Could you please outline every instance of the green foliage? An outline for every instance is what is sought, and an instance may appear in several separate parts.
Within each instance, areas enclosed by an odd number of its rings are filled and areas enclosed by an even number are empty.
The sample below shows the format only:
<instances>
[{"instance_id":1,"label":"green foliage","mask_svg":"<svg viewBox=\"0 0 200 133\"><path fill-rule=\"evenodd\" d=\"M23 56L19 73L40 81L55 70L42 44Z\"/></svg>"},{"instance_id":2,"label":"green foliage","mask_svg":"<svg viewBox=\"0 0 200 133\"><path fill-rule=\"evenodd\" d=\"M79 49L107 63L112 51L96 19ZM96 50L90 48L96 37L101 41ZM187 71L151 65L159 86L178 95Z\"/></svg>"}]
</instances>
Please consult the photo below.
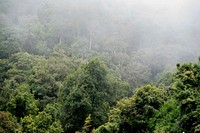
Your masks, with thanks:
<instances>
[{"instance_id":1,"label":"green foliage","mask_svg":"<svg viewBox=\"0 0 200 133\"><path fill-rule=\"evenodd\" d=\"M18 22L19 22L17 26L15 26L16 35L19 39L21 43L21 49L29 53L31 53L37 55L49 55L51 51L51 50L48 45L47 39L51 37L52 33L52 29L49 27L45 27L38 19L38 17L29 15L29 16L26 15L19 18L18 17Z\"/></svg>"},{"instance_id":2,"label":"green foliage","mask_svg":"<svg viewBox=\"0 0 200 133\"><path fill-rule=\"evenodd\" d=\"M137 88L143 86L147 84L150 84L152 81L152 77L151 79L152 74L150 69L151 69L150 67L143 63L143 61L140 55L137 55L140 53L134 53L128 58L130 58L127 62L126 64L125 62L123 67L122 65L121 71L121 75L123 80L127 81L132 87Z\"/></svg>"},{"instance_id":3,"label":"green foliage","mask_svg":"<svg viewBox=\"0 0 200 133\"><path fill-rule=\"evenodd\" d=\"M48 103L44 109L44 111L52 116L52 119L59 119L60 113L59 111L61 107L61 104L59 103L50 103L49 105Z\"/></svg>"},{"instance_id":4,"label":"green foliage","mask_svg":"<svg viewBox=\"0 0 200 133\"><path fill-rule=\"evenodd\" d=\"M172 72L164 72L156 76L156 85L164 88L169 89L170 87L174 82L174 77Z\"/></svg>"},{"instance_id":5,"label":"green foliage","mask_svg":"<svg viewBox=\"0 0 200 133\"><path fill-rule=\"evenodd\" d=\"M21 118L27 115L32 114L34 115L37 114L38 108L36 104L37 104L33 96L29 91L29 86L25 84L24 84L20 86L16 89L16 90L13 96L12 96L7 104L7 110L17 117L20 118Z\"/></svg>"},{"instance_id":6,"label":"green foliage","mask_svg":"<svg viewBox=\"0 0 200 133\"><path fill-rule=\"evenodd\" d=\"M73 132L79 129L84 124L84 120L87 116L87 114L89 114L91 110L91 102L86 92L79 88L73 88L73 91L69 93L67 97L66 97L64 102L63 105L61 113L61 118L60 118L62 122L64 128L69 132Z\"/></svg>"},{"instance_id":7,"label":"green foliage","mask_svg":"<svg viewBox=\"0 0 200 133\"><path fill-rule=\"evenodd\" d=\"M179 105L180 109L179 126L180 127L182 131L190 131L194 132L195 131L195 127L200 123L200 113L199 115L200 107L199 108L200 100L200 92L199 88L200 88L199 84L200 78L200 67L199 63L184 63L186 64L179 65L177 69L178 69L177 73L176 74L176 81L174 84L174 88L175 94L174 94L177 100L180 104Z\"/></svg>"},{"instance_id":8,"label":"green foliage","mask_svg":"<svg viewBox=\"0 0 200 133\"><path fill-rule=\"evenodd\" d=\"M103 125L99 126L95 131L95 133L118 133L120 129L118 128L120 128L119 125L121 121L121 110L118 108L114 108L110 110L109 117L109 121ZM124 99L125 101L127 100L125 99Z\"/></svg>"},{"instance_id":9,"label":"green foliage","mask_svg":"<svg viewBox=\"0 0 200 133\"><path fill-rule=\"evenodd\" d=\"M9 57L13 54L18 52L19 50L19 44L18 40L17 40L12 32L7 29L1 29L0 27L0 59L8 58Z\"/></svg>"},{"instance_id":10,"label":"green foliage","mask_svg":"<svg viewBox=\"0 0 200 133\"><path fill-rule=\"evenodd\" d=\"M2 91L2 87L5 85L4 82L9 76L7 72L10 68L11 70L11 66L10 66L8 61L3 59L0 59L0 93Z\"/></svg>"},{"instance_id":11,"label":"green foliage","mask_svg":"<svg viewBox=\"0 0 200 133\"><path fill-rule=\"evenodd\" d=\"M141 30L136 34L138 28L132 28L137 24L133 21L126 25L127 19L124 15L120 13L116 16L110 7L114 7L112 2L86 0L85 2L77 1L62 1L45 0L41 2L40 0L20 0L16 2L13 0L0 0L0 111L1 126L0 132L39 132L62 132L60 120L66 132L74 132L78 130L84 132L93 132L95 127L97 133L150 132L199 132L200 130L200 65L199 63L190 63L178 64L176 73L168 72L163 74L162 72L169 69L172 63L173 65L178 58L171 59L180 53L176 50L175 53L165 46L157 47L154 51L150 48L139 48L138 45L143 43L139 33ZM133 97L127 98L132 95L130 86L133 88L142 87L135 91ZM142 86L150 83L154 83L164 89L160 89L150 85ZM184 61L190 59L189 56L182 56L179 60ZM89 59L94 56L101 56L106 62L102 61L98 58ZM19 129L17 121L21 119L22 129ZM106 16L104 11L106 11L111 17ZM107 64L112 69L112 73L106 65ZM85 62L78 67L79 63L85 61ZM162 44L172 43L167 41ZM103 11L96 10L99 8Z\"/></svg>"},{"instance_id":12,"label":"green foliage","mask_svg":"<svg viewBox=\"0 0 200 133\"><path fill-rule=\"evenodd\" d=\"M110 105L113 106L117 103L117 101L125 97L127 97L131 95L132 93L130 85L126 82L124 82L112 75L110 75L108 79L109 81L110 95L112 95L112 97L109 97L109 101L111 101Z\"/></svg>"},{"instance_id":13,"label":"green foliage","mask_svg":"<svg viewBox=\"0 0 200 133\"><path fill-rule=\"evenodd\" d=\"M106 121L107 117L106 113L108 110L109 104L113 103L116 99L126 95L129 90L129 87L119 88L117 87L127 86L118 81L110 75L108 69L103 61L98 58L93 58L88 62L79 67L76 71L67 77L64 87L63 92L63 97L64 103L61 112L61 117L63 125L67 132L74 132L81 129L79 128L84 125L84 121L88 114L91 114L92 126L96 127ZM126 93L120 94L122 96L116 96L121 92L123 92L119 90L122 89Z\"/></svg>"},{"instance_id":14,"label":"green foliage","mask_svg":"<svg viewBox=\"0 0 200 133\"><path fill-rule=\"evenodd\" d=\"M134 132L152 132L154 128L148 123L153 117L163 103L164 101L164 92L163 90L150 85L148 85L137 89L132 97L128 99L123 99L118 102L116 106L110 111L108 123L105 124L99 127L96 131L99 132L121 132L125 133Z\"/></svg>"},{"instance_id":15,"label":"green foliage","mask_svg":"<svg viewBox=\"0 0 200 133\"><path fill-rule=\"evenodd\" d=\"M93 118L96 123L95 122L96 125L98 121L102 121L102 120L104 116L95 112L96 111L100 113L104 110L105 106L102 104L105 100L103 99L106 95L108 91L108 87L106 81L107 69L103 63L103 62L96 58L90 61L90 62L83 65L73 74L68 77L66 81L64 90L63 90L64 105L62 109L62 114L61 119L66 118L62 121L67 131L71 132L75 131L79 129L83 126L85 118L86 118L88 114L90 114L95 117Z\"/></svg>"},{"instance_id":16,"label":"green foliage","mask_svg":"<svg viewBox=\"0 0 200 133\"><path fill-rule=\"evenodd\" d=\"M155 115L154 118L151 119L151 121L153 124L156 123L155 130L155 131L160 132L175 132L179 131L179 119L180 109L178 103L175 99L172 98L172 99L167 100L161 107Z\"/></svg>"},{"instance_id":17,"label":"green foliage","mask_svg":"<svg viewBox=\"0 0 200 133\"><path fill-rule=\"evenodd\" d=\"M24 83L29 85L30 87L30 93L34 94L34 98L40 101L38 106L40 109L44 109L47 103L51 103L51 102L55 101L59 94L62 86L62 83L68 73L73 70L76 66L71 59L65 56L52 56L48 58L41 56L32 55L27 53L21 53L23 52L12 55L9 60L1 60L2 63L1 67L4 72L0 73L2 74L2 83L0 83L4 86L1 88L2 92L2 94L1 101L5 103L7 102L9 97L13 94L13 90L14 90L19 86Z\"/></svg>"},{"instance_id":18,"label":"green foliage","mask_svg":"<svg viewBox=\"0 0 200 133\"><path fill-rule=\"evenodd\" d=\"M89 114L87 118L86 118L84 122L84 126L82 128L82 133L91 133L92 131L91 119L91 115Z\"/></svg>"},{"instance_id":19,"label":"green foliage","mask_svg":"<svg viewBox=\"0 0 200 133\"><path fill-rule=\"evenodd\" d=\"M48 114L45 112L39 112L39 114L35 116L31 115L25 116L22 120L21 118L21 122L20 122L22 126L22 132L27 133L36 133L34 132L41 133L56 133L54 132L59 133L61 133L63 130L61 126L61 123L57 120L53 121L52 116Z\"/></svg>"},{"instance_id":20,"label":"green foliage","mask_svg":"<svg viewBox=\"0 0 200 133\"><path fill-rule=\"evenodd\" d=\"M118 133L119 131L119 127L117 126L120 126L116 123L111 123L109 122L104 125L102 125L95 130L95 133Z\"/></svg>"},{"instance_id":21,"label":"green foliage","mask_svg":"<svg viewBox=\"0 0 200 133\"><path fill-rule=\"evenodd\" d=\"M3 133L17 133L20 129L19 123L17 123L17 119L12 114L8 112L0 111L0 132Z\"/></svg>"}]
</instances>

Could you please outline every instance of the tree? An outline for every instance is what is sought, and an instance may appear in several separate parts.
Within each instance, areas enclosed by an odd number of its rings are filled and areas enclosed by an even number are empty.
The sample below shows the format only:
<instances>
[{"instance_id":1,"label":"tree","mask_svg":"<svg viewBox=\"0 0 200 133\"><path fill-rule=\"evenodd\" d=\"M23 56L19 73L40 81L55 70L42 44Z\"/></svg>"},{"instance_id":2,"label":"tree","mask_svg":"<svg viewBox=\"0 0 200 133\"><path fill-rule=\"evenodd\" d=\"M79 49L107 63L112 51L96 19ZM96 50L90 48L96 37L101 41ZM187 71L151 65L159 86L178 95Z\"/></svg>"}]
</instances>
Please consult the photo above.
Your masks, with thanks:
<instances>
[{"instance_id":1,"label":"tree","mask_svg":"<svg viewBox=\"0 0 200 133\"><path fill-rule=\"evenodd\" d=\"M132 97L120 100L114 108L110 110L109 119L109 121L103 125L96 129L97 133L102 132L109 132L107 133L118 132L126 133L133 132L139 133L144 132L152 132L154 131L154 127L155 125L152 126L149 122L153 117L156 112L157 112L164 101L164 92L163 90L150 85L149 85L136 89L135 93Z\"/></svg>"},{"instance_id":2,"label":"tree","mask_svg":"<svg viewBox=\"0 0 200 133\"><path fill-rule=\"evenodd\" d=\"M180 109L177 101L173 98L168 98L170 99L166 101L156 113L154 117L150 120L150 123L155 124L155 132L180 132L179 125L179 119Z\"/></svg>"},{"instance_id":3,"label":"tree","mask_svg":"<svg viewBox=\"0 0 200 133\"><path fill-rule=\"evenodd\" d=\"M60 117L60 111L59 113L61 106L61 104L54 102L53 103L47 104L43 111L44 111L50 115L51 115L53 120L59 119Z\"/></svg>"},{"instance_id":4,"label":"tree","mask_svg":"<svg viewBox=\"0 0 200 133\"><path fill-rule=\"evenodd\" d=\"M61 133L63 131L60 121L56 120L55 121L53 120L51 115L50 115L45 112L39 112L38 115L35 116L31 115L26 116L22 119L21 120L20 124L22 125L22 132L27 133L36 133L34 132L41 133L47 132L50 133Z\"/></svg>"},{"instance_id":5,"label":"tree","mask_svg":"<svg viewBox=\"0 0 200 133\"><path fill-rule=\"evenodd\" d=\"M38 106L40 109L44 109L46 105L47 104L52 102L55 101L59 94L61 89L62 83L68 73L76 68L76 66L71 58L68 57L64 55L58 55L50 56L46 58L43 56L33 55L26 52L21 52L11 56L8 61L8 63L5 61L2 62L2 69L4 69L3 65L7 63L8 65L5 67L9 70L6 73L6 69L2 75L5 75L6 80L1 84L5 84L4 85L3 89L5 93L9 92L16 89L19 85L24 84L28 84L30 89L30 93L33 94L35 99L40 101ZM6 99L6 95L4 93L5 97Z\"/></svg>"},{"instance_id":6,"label":"tree","mask_svg":"<svg viewBox=\"0 0 200 133\"><path fill-rule=\"evenodd\" d=\"M195 127L197 127L200 122L200 113L199 115L200 107L199 108L200 100L200 83L199 85L200 77L200 64L198 63L185 63L181 65L179 64L177 64L177 69L178 71L176 73L175 82L173 86L173 89L174 95L177 100L180 104L179 105L180 110L179 121L179 127L181 130L182 131L187 132L191 131L193 132L195 131Z\"/></svg>"},{"instance_id":7,"label":"tree","mask_svg":"<svg viewBox=\"0 0 200 133\"><path fill-rule=\"evenodd\" d=\"M14 35L14 33L13 33L8 29L4 29L0 28L0 59L8 58L9 57L13 54L18 52L20 50L19 47L19 42Z\"/></svg>"},{"instance_id":8,"label":"tree","mask_svg":"<svg viewBox=\"0 0 200 133\"><path fill-rule=\"evenodd\" d=\"M62 99L64 101L63 106L61 109L61 118L63 126L66 132L71 132L80 131L84 124L85 118L91 113L92 126L96 127L106 121L107 117L106 113L107 113L109 105L115 101L119 96L115 97L120 91L120 89L125 89L121 95L126 95L130 87L116 88L124 85L120 85L121 81L117 82L109 73L108 69L103 61L98 58L93 58L86 63L80 66L75 72L68 76L65 82L64 87L62 94L63 94Z\"/></svg>"},{"instance_id":9,"label":"tree","mask_svg":"<svg viewBox=\"0 0 200 133\"><path fill-rule=\"evenodd\" d=\"M11 65L9 65L9 61L4 59L0 59L0 89L1 87L0 92L1 94L2 89L5 84L4 83L7 78L9 78L9 74L6 72L11 69Z\"/></svg>"},{"instance_id":10,"label":"tree","mask_svg":"<svg viewBox=\"0 0 200 133\"><path fill-rule=\"evenodd\" d=\"M11 113L3 111L0 111L0 132L3 133L15 133L19 131L20 131L20 127L18 122L17 121L16 117L11 114Z\"/></svg>"},{"instance_id":11,"label":"tree","mask_svg":"<svg viewBox=\"0 0 200 133\"><path fill-rule=\"evenodd\" d=\"M160 74L159 73L156 77L155 84L158 86L163 87L167 89L169 89L174 82L174 73L167 71L169 72L164 72Z\"/></svg>"},{"instance_id":12,"label":"tree","mask_svg":"<svg viewBox=\"0 0 200 133\"><path fill-rule=\"evenodd\" d=\"M14 115L19 119L20 118L22 118L27 115L32 114L34 115L37 114L38 110L38 108L36 104L36 102L33 96L30 92L29 90L29 86L26 84L22 84L24 85L19 86L15 91L14 95L12 96L8 102L7 104L6 102L7 106L6 109Z\"/></svg>"},{"instance_id":13,"label":"tree","mask_svg":"<svg viewBox=\"0 0 200 133\"><path fill-rule=\"evenodd\" d=\"M48 45L48 40L51 36L52 34L52 30L48 27L47 27L40 22L37 16L31 15L25 16L25 15L18 18L18 22L19 22L17 26L15 26L16 36L19 40L21 44L21 49L24 51L37 55L48 55L51 51L51 50Z\"/></svg>"},{"instance_id":14,"label":"tree","mask_svg":"<svg viewBox=\"0 0 200 133\"><path fill-rule=\"evenodd\" d=\"M130 57L130 59L126 65L125 64L123 68L122 69L122 79L128 82L131 86L135 88L143 86L152 82L151 75L152 77L152 74L150 70L150 67L149 67L143 63L142 58L138 55L136 54L138 53L133 53Z\"/></svg>"},{"instance_id":15,"label":"tree","mask_svg":"<svg viewBox=\"0 0 200 133\"><path fill-rule=\"evenodd\" d=\"M105 115L103 111L106 107L103 103L106 102L105 100L108 94L108 85L106 80L107 74L107 68L104 63L97 58L94 58L87 63L82 65L83 66L79 67L77 71L69 76L66 81L64 90L63 91L64 105L62 108L62 114L61 118L66 131L71 132L73 132L79 130L83 126L85 118L86 118L89 113L93 116L92 120L94 123L94 125L105 120L104 119Z\"/></svg>"}]
</instances>

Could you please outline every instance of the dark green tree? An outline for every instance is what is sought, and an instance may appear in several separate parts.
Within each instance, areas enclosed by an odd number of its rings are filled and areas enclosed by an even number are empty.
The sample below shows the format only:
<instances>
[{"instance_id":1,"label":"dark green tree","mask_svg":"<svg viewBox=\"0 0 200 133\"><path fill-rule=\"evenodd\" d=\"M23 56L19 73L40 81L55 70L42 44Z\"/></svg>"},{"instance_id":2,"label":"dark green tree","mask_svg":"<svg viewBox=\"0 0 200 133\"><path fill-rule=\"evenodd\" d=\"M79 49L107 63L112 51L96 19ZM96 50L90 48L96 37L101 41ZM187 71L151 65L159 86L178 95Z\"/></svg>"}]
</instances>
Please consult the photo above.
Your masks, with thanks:
<instances>
[{"instance_id":1,"label":"dark green tree","mask_svg":"<svg viewBox=\"0 0 200 133\"><path fill-rule=\"evenodd\" d=\"M25 84L22 85L21 85L15 90L14 90L15 92L9 100L6 106L6 110L7 110L17 117L19 121L19 118L22 118L27 115L32 114L34 115L37 114L38 111L37 102L34 98L34 96L30 93L29 88L29 86Z\"/></svg>"},{"instance_id":2,"label":"dark green tree","mask_svg":"<svg viewBox=\"0 0 200 133\"><path fill-rule=\"evenodd\" d=\"M8 77L9 79L9 73L8 75L7 71L12 68L11 65L10 65L8 60L4 59L0 59L0 94L2 90L2 87L5 85L4 82Z\"/></svg>"},{"instance_id":3,"label":"dark green tree","mask_svg":"<svg viewBox=\"0 0 200 133\"><path fill-rule=\"evenodd\" d=\"M112 77L109 73L109 71L104 62L97 58L93 58L88 62L80 66L75 72L68 76L65 82L64 87L62 94L63 94L62 98L64 102L61 111L61 117L62 123L67 133L68 132L74 132L79 130L83 127L85 118L91 113L92 126L96 127L106 121L107 117L106 113L107 113L109 105L115 101L112 100L115 100L121 96L114 97L116 96L114 89L118 95L121 88L115 88L122 86L120 81L114 81L115 78L110 78ZM119 94L122 96L128 95L129 87L122 88L125 93Z\"/></svg>"},{"instance_id":4,"label":"dark green tree","mask_svg":"<svg viewBox=\"0 0 200 133\"><path fill-rule=\"evenodd\" d=\"M179 128L181 128L181 131L188 132L193 132L195 131L195 127L197 127L200 122L200 97L200 83L199 85L200 79L200 64L198 63L185 63L183 64L178 64L177 67L177 71L175 79L176 80L173 87L174 95L177 100L179 104L180 111L179 120Z\"/></svg>"},{"instance_id":5,"label":"dark green tree","mask_svg":"<svg viewBox=\"0 0 200 133\"><path fill-rule=\"evenodd\" d=\"M149 132L153 132L154 130L154 126L152 126L149 122L154 116L156 112L157 112L164 101L164 94L165 92L163 90L150 85L147 85L136 90L134 95L130 98L120 100L114 108L110 110L109 119L109 121L103 125L98 128L97 128L96 132L99 133L101 132L114 133L120 132L125 133L135 132L138 133Z\"/></svg>"},{"instance_id":6,"label":"dark green tree","mask_svg":"<svg viewBox=\"0 0 200 133\"><path fill-rule=\"evenodd\" d=\"M180 110L179 106L178 101L173 98L170 99L166 101L156 113L154 117L150 120L150 122L153 126L155 123L155 132L170 132L174 133L176 132L180 132L179 125L179 120Z\"/></svg>"}]
</instances>

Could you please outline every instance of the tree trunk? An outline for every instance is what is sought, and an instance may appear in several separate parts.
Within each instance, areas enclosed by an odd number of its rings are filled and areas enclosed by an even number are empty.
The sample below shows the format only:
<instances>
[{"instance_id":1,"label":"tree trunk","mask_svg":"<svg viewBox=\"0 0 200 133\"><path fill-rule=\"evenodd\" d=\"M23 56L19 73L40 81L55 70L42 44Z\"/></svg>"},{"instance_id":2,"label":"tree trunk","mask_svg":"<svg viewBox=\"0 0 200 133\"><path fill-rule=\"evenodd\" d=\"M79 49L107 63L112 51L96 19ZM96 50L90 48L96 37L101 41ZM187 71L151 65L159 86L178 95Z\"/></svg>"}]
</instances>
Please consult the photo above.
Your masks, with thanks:
<instances>
[{"instance_id":1,"label":"tree trunk","mask_svg":"<svg viewBox=\"0 0 200 133\"><path fill-rule=\"evenodd\" d=\"M89 50L93 49L92 48L92 30L90 30L90 34L89 43Z\"/></svg>"},{"instance_id":2,"label":"tree trunk","mask_svg":"<svg viewBox=\"0 0 200 133\"><path fill-rule=\"evenodd\" d=\"M61 35L59 39L59 44L63 43L62 42Z\"/></svg>"},{"instance_id":3,"label":"tree trunk","mask_svg":"<svg viewBox=\"0 0 200 133\"><path fill-rule=\"evenodd\" d=\"M77 35L78 41L80 37L80 25L78 23Z\"/></svg>"}]
</instances>

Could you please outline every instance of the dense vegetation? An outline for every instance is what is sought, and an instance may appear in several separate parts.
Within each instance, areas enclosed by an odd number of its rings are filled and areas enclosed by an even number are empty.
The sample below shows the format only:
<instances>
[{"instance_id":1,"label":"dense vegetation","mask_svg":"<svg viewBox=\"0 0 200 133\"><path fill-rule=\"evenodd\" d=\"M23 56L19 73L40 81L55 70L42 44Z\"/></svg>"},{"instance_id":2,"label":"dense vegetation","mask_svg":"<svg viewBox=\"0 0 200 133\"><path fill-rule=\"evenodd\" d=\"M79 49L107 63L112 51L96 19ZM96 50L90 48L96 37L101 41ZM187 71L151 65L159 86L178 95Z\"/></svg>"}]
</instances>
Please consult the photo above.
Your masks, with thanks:
<instances>
[{"instance_id":1,"label":"dense vegetation","mask_svg":"<svg viewBox=\"0 0 200 133\"><path fill-rule=\"evenodd\" d=\"M164 54L167 46L155 44L156 48L153 52L139 46L142 41L140 32L144 34L143 30L148 26L143 22L141 29L133 28L137 22L134 18L129 25L126 24L128 19L123 13L115 14L115 8L111 8L115 2L102 1L98 0L94 2L87 0L84 2L77 0L72 1L36 0L18 0L22 2L17 3L13 0L1 0L0 3L0 133L59 133L63 132L70 133L144 133L191 132L200 133L200 62L181 63L176 65L176 70L172 69L175 62L180 62L192 60L194 55L186 53L178 57L180 51L172 51L173 54ZM177 42L175 37L171 40L167 39L162 42L167 44ZM174 47L179 48L179 44L174 44Z\"/></svg>"}]
</instances>

